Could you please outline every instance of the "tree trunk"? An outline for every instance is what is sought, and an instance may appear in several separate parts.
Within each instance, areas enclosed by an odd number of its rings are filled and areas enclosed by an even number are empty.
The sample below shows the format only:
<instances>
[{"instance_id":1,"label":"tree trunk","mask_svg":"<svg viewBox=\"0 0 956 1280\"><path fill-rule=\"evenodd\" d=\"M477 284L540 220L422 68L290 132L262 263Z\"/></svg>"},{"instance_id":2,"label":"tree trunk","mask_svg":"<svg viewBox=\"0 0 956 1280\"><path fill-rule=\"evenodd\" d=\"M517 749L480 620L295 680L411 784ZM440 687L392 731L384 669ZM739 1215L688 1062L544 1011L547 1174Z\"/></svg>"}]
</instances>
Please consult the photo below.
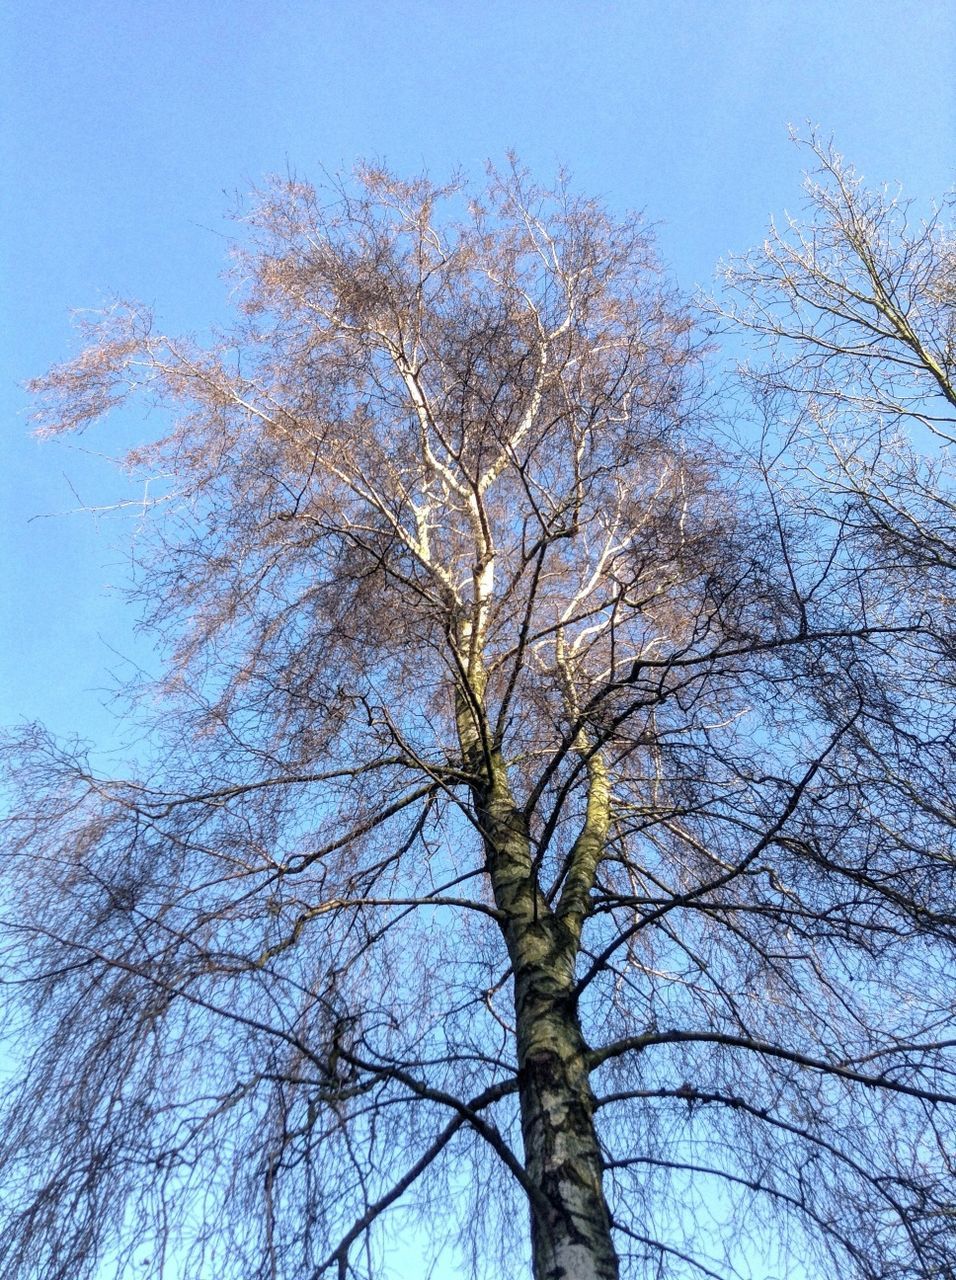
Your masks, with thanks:
<instances>
[{"instance_id":1,"label":"tree trunk","mask_svg":"<svg viewBox=\"0 0 956 1280\"><path fill-rule=\"evenodd\" d=\"M538 976L551 987L554 975L525 975L516 980L520 1098L526 1170L531 1185L541 1194L530 1202L534 1280L617 1280L618 1262L610 1231L610 1217L602 1186L603 1162L594 1126L593 1102L586 1065L586 1047L569 998L541 993Z\"/></svg>"},{"instance_id":2,"label":"tree trunk","mask_svg":"<svg viewBox=\"0 0 956 1280\"><path fill-rule=\"evenodd\" d=\"M514 981L519 1089L526 1171L529 1189L534 1280L616 1280L619 1270L603 1188L603 1160L594 1124L594 1108L587 1067L587 1051L572 995L582 912L575 898L566 920L554 911L540 891L532 857L526 818L514 803L503 762L494 755L486 786L475 793L485 838L487 862L512 967Z\"/></svg>"}]
</instances>

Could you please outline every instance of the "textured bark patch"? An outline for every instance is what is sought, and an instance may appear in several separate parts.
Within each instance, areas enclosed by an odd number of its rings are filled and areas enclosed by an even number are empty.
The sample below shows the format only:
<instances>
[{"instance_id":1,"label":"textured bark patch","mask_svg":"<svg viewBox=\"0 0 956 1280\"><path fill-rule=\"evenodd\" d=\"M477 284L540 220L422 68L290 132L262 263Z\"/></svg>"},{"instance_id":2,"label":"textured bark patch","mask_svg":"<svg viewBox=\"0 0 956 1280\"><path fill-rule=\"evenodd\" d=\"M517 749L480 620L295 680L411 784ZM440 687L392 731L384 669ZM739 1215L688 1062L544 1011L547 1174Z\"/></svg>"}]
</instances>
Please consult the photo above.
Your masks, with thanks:
<instances>
[{"instance_id":1,"label":"textured bark patch","mask_svg":"<svg viewBox=\"0 0 956 1280\"><path fill-rule=\"evenodd\" d=\"M566 1003L537 1018L535 1048L526 1054L521 1071L521 1095L527 1172L541 1192L541 1201L532 1207L532 1234L536 1280L614 1280L619 1270L610 1232L610 1218L603 1192L601 1155L594 1126L592 1099L584 1060L584 1044L574 1015ZM542 1048L540 1037L548 1037L554 1048Z\"/></svg>"}]
</instances>

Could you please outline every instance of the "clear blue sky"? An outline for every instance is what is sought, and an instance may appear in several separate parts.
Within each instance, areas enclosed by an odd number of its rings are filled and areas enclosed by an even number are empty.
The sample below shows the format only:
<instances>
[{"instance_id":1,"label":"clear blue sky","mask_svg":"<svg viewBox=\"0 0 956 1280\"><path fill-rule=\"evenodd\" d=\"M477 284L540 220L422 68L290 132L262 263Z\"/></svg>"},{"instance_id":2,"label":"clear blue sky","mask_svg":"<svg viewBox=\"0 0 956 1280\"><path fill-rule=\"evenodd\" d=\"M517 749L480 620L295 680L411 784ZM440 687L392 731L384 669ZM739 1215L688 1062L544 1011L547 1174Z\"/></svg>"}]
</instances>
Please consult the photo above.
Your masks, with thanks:
<instances>
[{"instance_id":1,"label":"clear blue sky","mask_svg":"<svg viewBox=\"0 0 956 1280\"><path fill-rule=\"evenodd\" d=\"M30 440L21 382L73 351L69 313L118 293L152 303L166 329L199 329L229 314L221 280L231 195L288 166L306 176L372 156L403 172L426 167L437 178L459 165L473 174L511 147L542 177L564 162L582 189L601 194L613 208L641 207L658 225L663 254L684 286L708 282L719 256L759 241L771 213L798 205L801 157L787 142L787 126L816 120L869 178L897 180L925 199L953 184L956 149L956 5L947 0L655 0L0 0L3 25L0 76L3 241L0 376L2 539L0 543L0 723L31 717L105 741L112 731L102 704L119 652L146 658L129 609L109 586L124 581L130 519L58 514L83 504L109 504L127 491L99 457L143 437L150 424L125 419L68 447Z\"/></svg>"}]
</instances>

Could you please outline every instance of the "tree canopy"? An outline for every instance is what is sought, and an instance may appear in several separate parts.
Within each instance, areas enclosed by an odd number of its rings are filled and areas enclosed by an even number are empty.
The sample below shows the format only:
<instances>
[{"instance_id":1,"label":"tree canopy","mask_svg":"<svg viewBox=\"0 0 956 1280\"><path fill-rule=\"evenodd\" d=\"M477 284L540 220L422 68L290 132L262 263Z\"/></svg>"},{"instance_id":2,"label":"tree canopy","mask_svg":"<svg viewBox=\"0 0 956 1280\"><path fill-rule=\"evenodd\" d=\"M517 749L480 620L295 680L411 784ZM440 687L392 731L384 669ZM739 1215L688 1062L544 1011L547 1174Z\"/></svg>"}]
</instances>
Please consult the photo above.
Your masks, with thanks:
<instances>
[{"instance_id":1,"label":"tree canopy","mask_svg":"<svg viewBox=\"0 0 956 1280\"><path fill-rule=\"evenodd\" d=\"M117 1275L266 1278L384 1275L390 1236L416 1222L476 1275L727 1277L773 1265L872 1280L953 1280L954 1201L956 857L954 678L956 259L944 215L919 223L898 196L868 190L828 147L818 146L807 211L727 270L728 293L704 315L669 286L641 219L617 219L562 179L544 190L513 162L481 191L367 169L340 186L277 180L244 221L235 265L236 325L213 344L162 335L144 308L120 304L87 331L83 354L37 381L42 431L76 432L129 402L163 406L173 426L128 463L173 479L147 520L151 548L134 588L169 657L165 677L139 695L150 748L111 777L34 725L11 737L7 753L20 794L4 838L4 971L23 1069L8 1089L0 1162L6 1189L0 1259L5 1274L54 1280ZM761 349L733 379L713 368L714 324L752 333Z\"/></svg>"}]
</instances>

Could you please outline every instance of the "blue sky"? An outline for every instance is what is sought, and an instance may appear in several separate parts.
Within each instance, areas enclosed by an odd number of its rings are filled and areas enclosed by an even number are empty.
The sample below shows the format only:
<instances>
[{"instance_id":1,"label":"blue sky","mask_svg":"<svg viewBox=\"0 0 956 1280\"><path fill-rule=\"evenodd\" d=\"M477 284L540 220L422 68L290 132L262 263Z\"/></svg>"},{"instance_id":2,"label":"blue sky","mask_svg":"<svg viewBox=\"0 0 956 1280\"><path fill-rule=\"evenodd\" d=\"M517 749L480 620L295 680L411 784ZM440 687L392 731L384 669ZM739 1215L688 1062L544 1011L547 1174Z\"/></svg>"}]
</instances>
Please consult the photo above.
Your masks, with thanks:
<instances>
[{"instance_id":1,"label":"blue sky","mask_svg":"<svg viewBox=\"0 0 956 1280\"><path fill-rule=\"evenodd\" d=\"M4 34L0 54L2 251L0 375L2 434L0 573L0 724L30 718L107 743L115 733L104 705L113 673L127 674L126 657L149 663L149 647L134 635L135 616L120 595L135 525L129 515L58 514L135 495L105 460L150 433L151 423L128 417L71 444L39 444L30 437L23 381L75 350L69 314L118 294L151 303L166 330L198 330L228 317L228 296L221 279L232 200L270 172L290 168L306 176L373 157L404 173L425 167L437 178L460 166L475 175L511 147L543 179L563 162L583 190L601 195L613 209L640 208L658 225L662 253L683 286L707 285L719 256L760 240L770 214L798 206L802 157L787 141L787 125L816 121L872 181L896 180L924 200L951 186L956 148L956 6L947 0L899 3L888 0L621 0L64 0L0 0Z\"/></svg>"},{"instance_id":2,"label":"blue sky","mask_svg":"<svg viewBox=\"0 0 956 1280\"><path fill-rule=\"evenodd\" d=\"M566 163L582 189L601 194L613 208L638 207L657 223L664 255L682 284L707 283L721 254L759 241L770 214L798 204L801 157L787 142L787 125L817 121L870 178L897 180L926 198L950 185L956 135L956 5L937 2L733 0L605 3L595 0L154 0L2 0L2 325L0 412L3 421L0 676L0 722L32 717L104 740L112 733L102 702L121 653L146 661L149 649L132 637L133 615L114 588L125 580L131 517L56 515L80 505L110 504L128 490L102 459L149 432L150 424L128 419L67 446L30 440L21 383L75 349L69 313L119 294L152 304L166 330L199 329L229 314L221 277L232 199L272 171L349 168L362 155L442 177L459 164L474 175L512 146L541 177Z\"/></svg>"}]
</instances>

